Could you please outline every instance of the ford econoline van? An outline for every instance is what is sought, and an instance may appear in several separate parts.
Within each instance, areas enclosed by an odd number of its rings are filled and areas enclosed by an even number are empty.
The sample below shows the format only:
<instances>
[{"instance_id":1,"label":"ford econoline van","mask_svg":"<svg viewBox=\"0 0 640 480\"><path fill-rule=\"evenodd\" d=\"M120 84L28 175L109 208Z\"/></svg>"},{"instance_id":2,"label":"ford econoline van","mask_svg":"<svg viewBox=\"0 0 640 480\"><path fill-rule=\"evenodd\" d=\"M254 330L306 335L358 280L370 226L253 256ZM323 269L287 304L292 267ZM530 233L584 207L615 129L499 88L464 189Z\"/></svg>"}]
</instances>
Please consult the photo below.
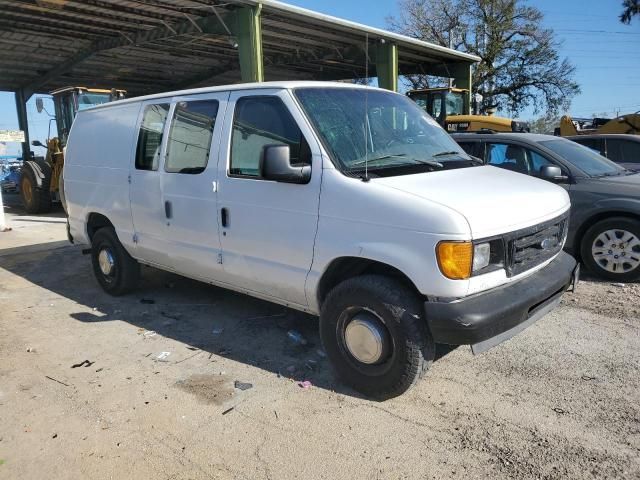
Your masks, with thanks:
<instances>
[{"instance_id":1,"label":"ford econoline van","mask_svg":"<svg viewBox=\"0 0 640 480\"><path fill-rule=\"evenodd\" d=\"M483 164L463 151L439 125L407 97L389 91L343 83L279 82L196 89L123 100L79 112L69 136L64 172L70 240L91 246L92 266L99 283L108 294L122 295L135 287L142 263L320 316L322 346L341 378L356 390L375 398L388 398L403 393L425 373L434 359L436 343L471 346L477 354L515 335L554 308L577 277L576 261L561 250L565 241L570 203L566 192L554 184Z\"/></svg>"}]
</instances>

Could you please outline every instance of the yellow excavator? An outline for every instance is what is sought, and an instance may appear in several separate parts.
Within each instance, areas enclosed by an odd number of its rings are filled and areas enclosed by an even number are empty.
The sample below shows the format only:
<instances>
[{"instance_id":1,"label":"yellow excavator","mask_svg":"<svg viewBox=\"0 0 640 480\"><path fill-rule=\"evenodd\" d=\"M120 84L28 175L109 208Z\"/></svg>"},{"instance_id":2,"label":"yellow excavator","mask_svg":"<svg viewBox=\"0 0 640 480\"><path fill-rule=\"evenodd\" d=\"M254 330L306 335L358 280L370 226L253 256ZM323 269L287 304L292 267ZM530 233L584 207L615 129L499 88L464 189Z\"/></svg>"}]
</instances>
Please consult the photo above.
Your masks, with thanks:
<instances>
[{"instance_id":1,"label":"yellow excavator","mask_svg":"<svg viewBox=\"0 0 640 480\"><path fill-rule=\"evenodd\" d=\"M19 180L19 188L23 206L28 213L45 213L50 211L53 201L60 201L64 204L62 185L62 170L64 162L64 149L72 123L78 111L101 104L125 98L127 91L114 89L109 90L80 87L66 87L51 92L55 111L54 115L49 114L44 108L42 97L36 98L36 106L38 113L46 112L50 117L48 137L45 144L35 139L31 145L46 148L46 155L37 157L33 156L29 159L24 159ZM59 137L51 137L51 124L55 120Z\"/></svg>"},{"instance_id":2,"label":"yellow excavator","mask_svg":"<svg viewBox=\"0 0 640 480\"><path fill-rule=\"evenodd\" d=\"M561 117L560 126L555 130L555 134L559 136L568 136L592 134L631 134L640 135L640 111L635 113L623 115L612 119L608 118L592 118L588 119L582 118L573 118L567 115Z\"/></svg>"},{"instance_id":3,"label":"yellow excavator","mask_svg":"<svg viewBox=\"0 0 640 480\"><path fill-rule=\"evenodd\" d=\"M523 121L489 115L471 114L470 107L469 90L450 87L418 89L407 92L407 96L413 100L444 127L448 132L471 132L483 130L501 132L528 132L530 128L528 123ZM479 110L474 105L474 111ZM473 104L477 103L474 98Z\"/></svg>"}]
</instances>

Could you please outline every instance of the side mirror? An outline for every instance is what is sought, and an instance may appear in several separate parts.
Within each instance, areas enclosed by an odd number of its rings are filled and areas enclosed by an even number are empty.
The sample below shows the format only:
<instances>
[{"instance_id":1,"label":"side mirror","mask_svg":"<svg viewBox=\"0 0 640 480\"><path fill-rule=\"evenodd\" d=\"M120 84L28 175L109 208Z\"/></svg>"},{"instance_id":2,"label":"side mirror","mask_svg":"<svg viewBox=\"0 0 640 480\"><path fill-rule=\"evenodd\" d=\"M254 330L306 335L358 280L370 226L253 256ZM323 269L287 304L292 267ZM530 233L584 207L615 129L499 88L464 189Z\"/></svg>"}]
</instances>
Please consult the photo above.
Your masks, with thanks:
<instances>
[{"instance_id":1,"label":"side mirror","mask_svg":"<svg viewBox=\"0 0 640 480\"><path fill-rule=\"evenodd\" d=\"M562 171L559 166L545 165L540 168L540 177L547 180L558 182L568 181L568 176L563 175Z\"/></svg>"},{"instance_id":2,"label":"side mirror","mask_svg":"<svg viewBox=\"0 0 640 480\"><path fill-rule=\"evenodd\" d=\"M38 140L34 140L30 143L34 146L46 148L48 148Z\"/></svg>"},{"instance_id":3,"label":"side mirror","mask_svg":"<svg viewBox=\"0 0 640 480\"><path fill-rule=\"evenodd\" d=\"M260 171L262 178L279 182L298 184L305 184L309 182L311 177L311 165L297 166L292 166L290 162L290 147L287 145L267 145L263 147L262 156L260 163Z\"/></svg>"},{"instance_id":4,"label":"side mirror","mask_svg":"<svg viewBox=\"0 0 640 480\"><path fill-rule=\"evenodd\" d=\"M37 97L36 100L36 108L38 113L42 113L43 109L44 111L43 101L42 97Z\"/></svg>"}]
</instances>

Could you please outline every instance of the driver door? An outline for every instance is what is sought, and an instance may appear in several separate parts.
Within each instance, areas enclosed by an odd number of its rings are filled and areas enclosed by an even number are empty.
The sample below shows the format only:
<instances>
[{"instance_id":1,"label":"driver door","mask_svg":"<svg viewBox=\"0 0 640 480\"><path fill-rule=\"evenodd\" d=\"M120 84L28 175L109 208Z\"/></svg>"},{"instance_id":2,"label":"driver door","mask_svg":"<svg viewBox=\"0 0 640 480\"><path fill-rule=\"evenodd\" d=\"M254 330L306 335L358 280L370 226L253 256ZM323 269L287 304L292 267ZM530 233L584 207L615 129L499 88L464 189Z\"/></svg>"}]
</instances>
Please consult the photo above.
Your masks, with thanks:
<instances>
[{"instance_id":1,"label":"driver door","mask_svg":"<svg viewBox=\"0 0 640 480\"><path fill-rule=\"evenodd\" d=\"M221 227L220 236L225 280L240 288L300 305L307 305L304 284L312 262L314 241L317 229L322 160L320 149L311 130L287 90L258 89L231 92L227 110L218 172L219 182L218 202ZM293 163L311 163L312 170L310 182L306 184L293 184L264 180L260 175L260 161L264 145L289 144Z\"/></svg>"}]
</instances>

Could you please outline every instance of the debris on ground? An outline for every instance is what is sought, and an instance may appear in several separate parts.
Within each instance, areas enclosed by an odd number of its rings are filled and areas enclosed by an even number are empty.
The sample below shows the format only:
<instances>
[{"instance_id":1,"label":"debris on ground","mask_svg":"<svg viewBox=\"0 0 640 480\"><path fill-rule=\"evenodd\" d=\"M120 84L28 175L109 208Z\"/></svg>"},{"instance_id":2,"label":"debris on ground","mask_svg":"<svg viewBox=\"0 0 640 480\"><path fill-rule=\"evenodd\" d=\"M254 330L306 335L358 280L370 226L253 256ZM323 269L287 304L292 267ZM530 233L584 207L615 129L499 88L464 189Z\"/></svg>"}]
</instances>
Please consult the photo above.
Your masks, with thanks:
<instances>
[{"instance_id":1,"label":"debris on ground","mask_svg":"<svg viewBox=\"0 0 640 480\"><path fill-rule=\"evenodd\" d=\"M143 334L143 336L149 338L147 337L152 337L158 334L156 333L158 332L151 330L147 331L146 330Z\"/></svg>"},{"instance_id":2,"label":"debris on ground","mask_svg":"<svg viewBox=\"0 0 640 480\"><path fill-rule=\"evenodd\" d=\"M233 410L234 410L234 407L232 407L222 412L222 415L225 415L229 413Z\"/></svg>"},{"instance_id":3,"label":"debris on ground","mask_svg":"<svg viewBox=\"0 0 640 480\"><path fill-rule=\"evenodd\" d=\"M29 347L25 350L29 353L36 353L36 349L32 347Z\"/></svg>"},{"instance_id":4,"label":"debris on ground","mask_svg":"<svg viewBox=\"0 0 640 480\"><path fill-rule=\"evenodd\" d=\"M301 333L295 330L290 330L287 332L287 336L295 343L299 345L307 345L307 341Z\"/></svg>"},{"instance_id":5,"label":"debris on ground","mask_svg":"<svg viewBox=\"0 0 640 480\"><path fill-rule=\"evenodd\" d=\"M236 380L234 383L234 387L242 391L245 391L252 388L254 384L242 382Z\"/></svg>"},{"instance_id":6,"label":"debris on ground","mask_svg":"<svg viewBox=\"0 0 640 480\"><path fill-rule=\"evenodd\" d=\"M558 413L559 414L564 414L568 413L568 412L559 407L555 407L554 409L553 407L554 412Z\"/></svg>"},{"instance_id":7,"label":"debris on ground","mask_svg":"<svg viewBox=\"0 0 640 480\"><path fill-rule=\"evenodd\" d=\"M626 284L622 283L612 283L611 285L616 287L625 288L626 286Z\"/></svg>"},{"instance_id":8,"label":"debris on ground","mask_svg":"<svg viewBox=\"0 0 640 480\"><path fill-rule=\"evenodd\" d=\"M72 364L71 368L88 367L92 366L95 362L95 361L92 362L88 360L85 360L81 362L73 365Z\"/></svg>"},{"instance_id":9,"label":"debris on ground","mask_svg":"<svg viewBox=\"0 0 640 480\"><path fill-rule=\"evenodd\" d=\"M161 352L156 358L157 362L158 361L168 362L167 357L171 356L171 352Z\"/></svg>"},{"instance_id":10,"label":"debris on ground","mask_svg":"<svg viewBox=\"0 0 640 480\"><path fill-rule=\"evenodd\" d=\"M45 375L45 378L49 379L56 382L68 387L70 386L70 385L66 383L56 379L47 375Z\"/></svg>"},{"instance_id":11,"label":"debris on ground","mask_svg":"<svg viewBox=\"0 0 640 480\"><path fill-rule=\"evenodd\" d=\"M297 385L302 388L304 389L308 389L312 387L312 383L308 380L304 380L306 381L301 381L297 382Z\"/></svg>"}]
</instances>

